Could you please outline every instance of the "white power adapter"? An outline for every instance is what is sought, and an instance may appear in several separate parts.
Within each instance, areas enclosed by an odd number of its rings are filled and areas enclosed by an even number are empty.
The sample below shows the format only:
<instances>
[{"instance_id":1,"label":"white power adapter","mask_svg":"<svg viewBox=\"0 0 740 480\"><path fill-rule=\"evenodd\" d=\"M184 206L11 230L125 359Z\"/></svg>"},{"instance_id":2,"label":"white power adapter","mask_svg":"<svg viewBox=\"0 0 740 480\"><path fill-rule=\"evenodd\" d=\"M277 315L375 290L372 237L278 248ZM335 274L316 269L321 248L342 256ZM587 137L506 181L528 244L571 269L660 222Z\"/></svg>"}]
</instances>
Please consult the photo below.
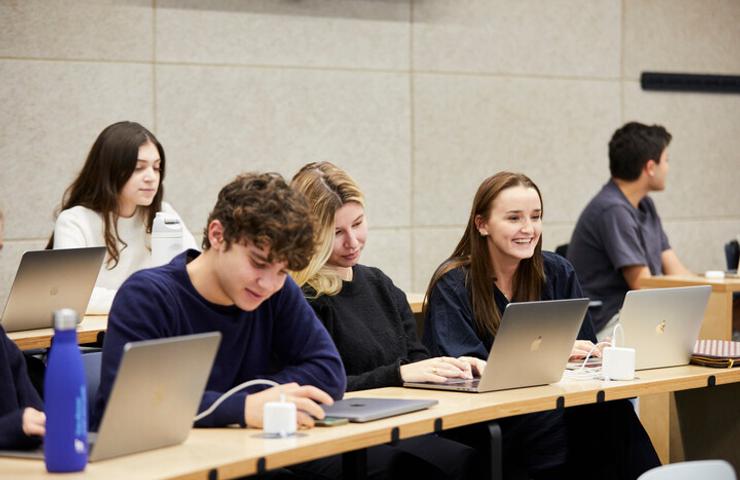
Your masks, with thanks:
<instances>
[{"instance_id":1,"label":"white power adapter","mask_svg":"<svg viewBox=\"0 0 740 480\"><path fill-rule=\"evenodd\" d=\"M294 403L286 402L284 397L281 393L280 401L268 402L264 404L263 411L263 430L265 434L271 436L286 437L296 433L297 418L296 407Z\"/></svg>"},{"instance_id":2,"label":"white power adapter","mask_svg":"<svg viewBox=\"0 0 740 480\"><path fill-rule=\"evenodd\" d=\"M626 347L604 347L602 354L602 374L606 380L633 380L635 376L635 349Z\"/></svg>"}]
</instances>

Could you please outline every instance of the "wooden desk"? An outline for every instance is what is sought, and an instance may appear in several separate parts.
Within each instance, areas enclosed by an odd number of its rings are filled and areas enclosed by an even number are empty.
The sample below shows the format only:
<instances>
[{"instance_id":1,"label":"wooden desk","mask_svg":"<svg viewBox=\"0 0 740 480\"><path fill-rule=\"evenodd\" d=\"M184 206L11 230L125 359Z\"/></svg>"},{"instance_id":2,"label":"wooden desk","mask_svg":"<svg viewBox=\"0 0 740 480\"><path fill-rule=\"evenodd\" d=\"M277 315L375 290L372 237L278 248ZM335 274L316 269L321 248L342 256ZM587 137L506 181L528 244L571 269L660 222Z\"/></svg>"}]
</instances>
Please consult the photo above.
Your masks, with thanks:
<instances>
[{"instance_id":1,"label":"wooden desk","mask_svg":"<svg viewBox=\"0 0 740 480\"><path fill-rule=\"evenodd\" d=\"M49 348L54 332L52 328L12 332L7 334L10 339L14 341L21 350L27 350ZM105 332L107 325L107 315L89 315L84 317L82 322L78 327L78 343L82 344L87 343L93 343L99 340L99 334Z\"/></svg>"},{"instance_id":2,"label":"wooden desk","mask_svg":"<svg viewBox=\"0 0 740 480\"><path fill-rule=\"evenodd\" d=\"M406 293L407 300L411 308L412 312L416 315L422 314L422 310L424 295L424 293Z\"/></svg>"},{"instance_id":3,"label":"wooden desk","mask_svg":"<svg viewBox=\"0 0 740 480\"><path fill-rule=\"evenodd\" d=\"M632 382L564 381L553 385L479 394L396 388L386 388L352 393L347 396L370 396L437 399L440 403L428 410L363 424L353 424L330 428L317 428L303 432L300 436L283 439L263 439L258 431L250 429L195 429L183 445L90 464L85 473L65 475L65 479L172 478L183 479L234 478L322 457L351 451L389 442L396 436L401 439L502 417L558 408L659 393L676 392L705 394L711 391L722 392L733 400L734 410L722 412L723 436L699 436L685 429L681 431L683 437L703 444L710 450L729 443L737 456L736 440L740 437L740 408L734 400L740 392L740 369L714 369L692 366L639 372L639 379ZM46 473L42 462L28 460L0 459L0 477L32 479L55 478ZM704 424L713 412L709 409L701 413L698 423ZM704 389L710 382L717 386Z\"/></svg>"},{"instance_id":4,"label":"wooden desk","mask_svg":"<svg viewBox=\"0 0 740 480\"><path fill-rule=\"evenodd\" d=\"M700 333L700 338L731 340L733 325L733 292L740 292L740 278L709 279L696 275L667 275L639 279L639 288L655 288L678 287L701 285L711 285L712 289Z\"/></svg>"}]
</instances>

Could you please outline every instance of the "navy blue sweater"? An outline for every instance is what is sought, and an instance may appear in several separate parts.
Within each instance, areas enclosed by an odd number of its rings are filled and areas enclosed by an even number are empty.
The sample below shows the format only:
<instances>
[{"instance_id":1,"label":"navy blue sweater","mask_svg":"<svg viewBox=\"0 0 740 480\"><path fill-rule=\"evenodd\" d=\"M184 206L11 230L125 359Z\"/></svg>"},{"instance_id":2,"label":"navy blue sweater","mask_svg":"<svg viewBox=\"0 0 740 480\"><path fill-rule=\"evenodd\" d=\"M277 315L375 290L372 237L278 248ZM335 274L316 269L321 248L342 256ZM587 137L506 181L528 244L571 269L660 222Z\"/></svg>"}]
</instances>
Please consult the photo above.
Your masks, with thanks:
<instances>
[{"instance_id":1,"label":"navy blue sweater","mask_svg":"<svg viewBox=\"0 0 740 480\"><path fill-rule=\"evenodd\" d=\"M43 411L43 404L38 394L29 380L23 355L13 341L8 338L3 328L0 325L0 448L7 449L33 447L40 442L41 437L27 437L22 428L22 420L23 410L29 406Z\"/></svg>"},{"instance_id":2,"label":"navy blue sweater","mask_svg":"<svg viewBox=\"0 0 740 480\"><path fill-rule=\"evenodd\" d=\"M221 331L223 338L198 411L203 411L223 393L242 382L257 378L269 379L281 384L291 382L318 387L335 399L342 398L346 385L346 375L339 355L329 335L291 278L287 278L284 287L262 303L255 311L247 312L236 307L213 304L201 296L192 285L185 264L199 255L198 251L190 250L176 256L169 265L137 272L127 279L118 291L111 308L104 344L100 387L97 394L91 426L96 430L102 416L121 358L125 342L214 331ZM224 426L232 424L244 425L244 411L247 392L262 390L265 386L233 394L210 415L196 423L196 426Z\"/></svg>"}]
</instances>

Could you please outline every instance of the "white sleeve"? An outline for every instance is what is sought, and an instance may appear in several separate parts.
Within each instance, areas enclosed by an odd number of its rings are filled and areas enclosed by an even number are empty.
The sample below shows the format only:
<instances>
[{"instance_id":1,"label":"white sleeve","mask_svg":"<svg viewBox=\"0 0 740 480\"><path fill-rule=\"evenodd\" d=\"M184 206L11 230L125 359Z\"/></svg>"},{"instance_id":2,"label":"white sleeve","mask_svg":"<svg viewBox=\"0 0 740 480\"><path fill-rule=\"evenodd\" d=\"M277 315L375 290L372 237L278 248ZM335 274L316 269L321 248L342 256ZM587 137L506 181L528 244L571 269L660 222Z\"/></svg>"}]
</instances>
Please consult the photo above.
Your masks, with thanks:
<instances>
[{"instance_id":1,"label":"white sleeve","mask_svg":"<svg viewBox=\"0 0 740 480\"><path fill-rule=\"evenodd\" d=\"M54 233L54 239L53 248L58 249L88 247L84 232L89 228L84 225L84 219L66 210L59 214L55 224Z\"/></svg>"},{"instance_id":2,"label":"white sleeve","mask_svg":"<svg viewBox=\"0 0 740 480\"><path fill-rule=\"evenodd\" d=\"M183 223L183 247L186 249L191 249L200 250L200 248L197 244L193 236L189 230Z\"/></svg>"},{"instance_id":3,"label":"white sleeve","mask_svg":"<svg viewBox=\"0 0 740 480\"><path fill-rule=\"evenodd\" d=\"M96 286L93 290L91 297L86 310L86 314L91 315L99 315L108 314L111 308L112 302L117 290Z\"/></svg>"},{"instance_id":4,"label":"white sleeve","mask_svg":"<svg viewBox=\"0 0 740 480\"><path fill-rule=\"evenodd\" d=\"M162 202L162 210L168 213L176 216L179 220L183 230L183 249L193 249L200 250L200 248L197 244L194 237L190 231L185 224L183 220L170 204L166 202Z\"/></svg>"}]
</instances>

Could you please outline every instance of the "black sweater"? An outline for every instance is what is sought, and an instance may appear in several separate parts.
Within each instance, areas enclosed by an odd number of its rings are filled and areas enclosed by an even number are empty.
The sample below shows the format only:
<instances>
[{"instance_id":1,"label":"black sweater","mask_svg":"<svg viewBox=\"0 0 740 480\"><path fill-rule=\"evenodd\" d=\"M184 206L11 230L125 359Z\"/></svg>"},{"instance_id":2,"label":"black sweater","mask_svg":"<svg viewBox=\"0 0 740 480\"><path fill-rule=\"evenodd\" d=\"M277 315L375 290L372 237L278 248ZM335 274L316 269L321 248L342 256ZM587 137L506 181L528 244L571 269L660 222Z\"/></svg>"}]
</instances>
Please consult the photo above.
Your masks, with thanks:
<instances>
[{"instance_id":1,"label":"black sweater","mask_svg":"<svg viewBox=\"0 0 740 480\"><path fill-rule=\"evenodd\" d=\"M348 376L347 391L402 385L399 366L428 358L428 353L417 337L415 320L404 293L378 268L356 265L353 269L353 281L343 282L341 291L333 296L323 295L316 299L309 298L315 293L309 288L305 289L310 303L334 340L343 362Z\"/></svg>"},{"instance_id":2,"label":"black sweater","mask_svg":"<svg viewBox=\"0 0 740 480\"><path fill-rule=\"evenodd\" d=\"M29 437L24 434L22 427L22 420L23 410L27 407L33 407L39 410L43 409L42 401L28 378L25 360L22 354L13 341L8 338L3 328L0 326L0 448L10 449L15 448L27 448L37 445L40 441L40 437Z\"/></svg>"}]
</instances>

